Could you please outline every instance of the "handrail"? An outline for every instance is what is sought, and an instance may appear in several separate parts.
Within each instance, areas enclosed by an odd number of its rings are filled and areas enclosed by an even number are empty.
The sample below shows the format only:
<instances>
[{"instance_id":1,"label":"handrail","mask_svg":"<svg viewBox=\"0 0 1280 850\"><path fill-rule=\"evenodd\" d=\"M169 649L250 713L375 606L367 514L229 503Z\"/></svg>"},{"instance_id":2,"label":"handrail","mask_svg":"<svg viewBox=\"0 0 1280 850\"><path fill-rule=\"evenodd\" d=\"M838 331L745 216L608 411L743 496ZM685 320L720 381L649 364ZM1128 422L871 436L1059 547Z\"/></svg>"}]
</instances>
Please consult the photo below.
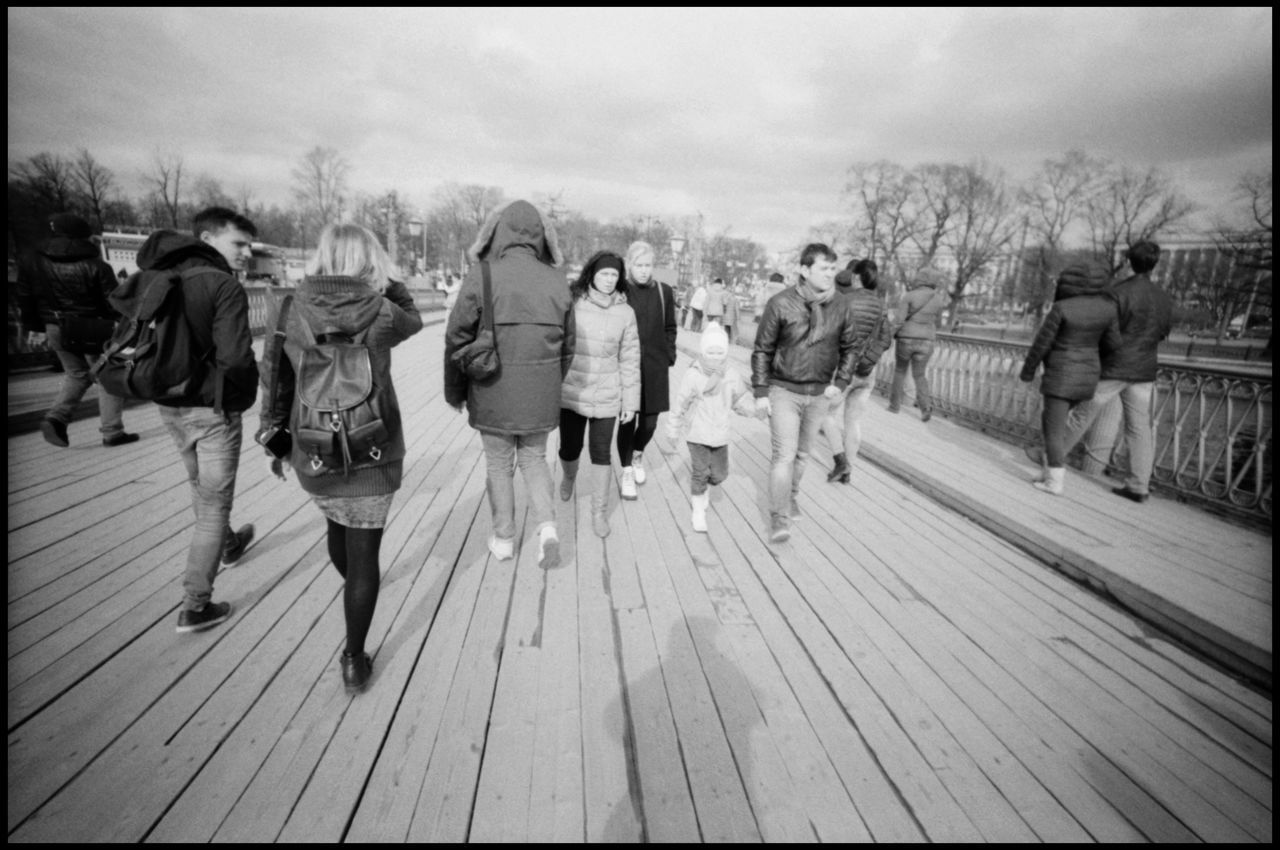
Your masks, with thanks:
<instances>
[{"instance_id":1,"label":"handrail","mask_svg":"<svg viewBox=\"0 0 1280 850\"><path fill-rule=\"evenodd\" d=\"M1194 364L1176 364L1162 357L1154 386L1155 460L1152 487L1220 509L1242 520L1269 525L1272 515L1271 443L1272 439L1272 380L1253 371ZM1019 445L1040 440L1042 400L1038 380L1025 384L1018 379L1028 344L939 334L927 370L935 410ZM1122 415L1118 398L1103 411L1082 444L1114 446ZM887 394L892 382L895 361L890 350L875 370L878 391ZM1078 451L1076 465L1096 474L1105 464L1094 463L1084 451ZM1111 465L1124 469L1123 448L1111 455Z\"/></svg>"}]
</instances>

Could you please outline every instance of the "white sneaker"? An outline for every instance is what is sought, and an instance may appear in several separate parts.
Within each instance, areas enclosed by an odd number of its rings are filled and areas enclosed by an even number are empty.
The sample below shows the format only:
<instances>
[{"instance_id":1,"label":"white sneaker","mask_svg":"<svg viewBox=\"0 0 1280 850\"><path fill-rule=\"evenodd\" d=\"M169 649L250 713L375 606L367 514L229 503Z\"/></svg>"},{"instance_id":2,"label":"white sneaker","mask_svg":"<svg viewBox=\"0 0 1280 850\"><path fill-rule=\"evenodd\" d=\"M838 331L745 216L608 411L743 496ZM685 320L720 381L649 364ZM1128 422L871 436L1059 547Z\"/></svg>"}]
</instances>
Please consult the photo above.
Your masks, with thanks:
<instances>
[{"instance_id":1,"label":"white sneaker","mask_svg":"<svg viewBox=\"0 0 1280 850\"><path fill-rule=\"evenodd\" d=\"M646 480L646 475L642 463L641 454L638 452L634 452L631 467L634 472L635 483L642 486Z\"/></svg>"},{"instance_id":2,"label":"white sneaker","mask_svg":"<svg viewBox=\"0 0 1280 850\"><path fill-rule=\"evenodd\" d=\"M637 500L636 481L634 472L634 468L629 466L622 469L621 486L621 498L627 500Z\"/></svg>"},{"instance_id":3,"label":"white sneaker","mask_svg":"<svg viewBox=\"0 0 1280 850\"><path fill-rule=\"evenodd\" d=\"M514 539L502 539L492 535L488 539L488 547L493 556L499 560L510 560L514 555Z\"/></svg>"},{"instance_id":4,"label":"white sneaker","mask_svg":"<svg viewBox=\"0 0 1280 850\"><path fill-rule=\"evenodd\" d=\"M708 530L706 517L706 513L709 503L709 494L705 493L700 495L693 495L691 499L692 509L691 523L692 527L695 532L706 533Z\"/></svg>"},{"instance_id":5,"label":"white sneaker","mask_svg":"<svg viewBox=\"0 0 1280 850\"><path fill-rule=\"evenodd\" d=\"M544 569L551 569L560 566L559 543L556 529L552 524L542 528L539 534L540 555L539 564Z\"/></svg>"}]
</instances>

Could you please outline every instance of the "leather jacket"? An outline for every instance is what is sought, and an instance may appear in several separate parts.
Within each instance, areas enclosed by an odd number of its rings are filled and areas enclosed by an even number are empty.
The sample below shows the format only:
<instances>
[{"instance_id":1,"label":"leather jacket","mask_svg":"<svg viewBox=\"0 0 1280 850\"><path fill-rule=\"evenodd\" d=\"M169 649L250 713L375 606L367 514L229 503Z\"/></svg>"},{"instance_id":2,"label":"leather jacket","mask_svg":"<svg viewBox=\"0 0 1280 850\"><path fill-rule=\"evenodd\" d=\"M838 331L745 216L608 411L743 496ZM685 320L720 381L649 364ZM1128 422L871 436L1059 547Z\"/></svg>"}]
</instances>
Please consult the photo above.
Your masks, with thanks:
<instances>
[{"instance_id":1,"label":"leather jacket","mask_svg":"<svg viewBox=\"0 0 1280 850\"><path fill-rule=\"evenodd\" d=\"M115 319L118 315L107 302L107 295L117 286L117 280L111 267L101 257L98 247L88 240L57 236L46 241L21 267L17 284L17 292L24 328L29 331L44 332L46 325L56 324L60 313L82 316Z\"/></svg>"},{"instance_id":2,"label":"leather jacket","mask_svg":"<svg viewBox=\"0 0 1280 850\"><path fill-rule=\"evenodd\" d=\"M806 340L810 327L809 307L796 287L790 287L770 298L758 323L752 357L752 388L755 397L767 397L770 385L780 386L793 392L808 395L820 394L831 383L844 391L852 379L859 343L857 323L848 315L850 300L836 294L818 309L823 311L826 334L814 345Z\"/></svg>"}]
</instances>

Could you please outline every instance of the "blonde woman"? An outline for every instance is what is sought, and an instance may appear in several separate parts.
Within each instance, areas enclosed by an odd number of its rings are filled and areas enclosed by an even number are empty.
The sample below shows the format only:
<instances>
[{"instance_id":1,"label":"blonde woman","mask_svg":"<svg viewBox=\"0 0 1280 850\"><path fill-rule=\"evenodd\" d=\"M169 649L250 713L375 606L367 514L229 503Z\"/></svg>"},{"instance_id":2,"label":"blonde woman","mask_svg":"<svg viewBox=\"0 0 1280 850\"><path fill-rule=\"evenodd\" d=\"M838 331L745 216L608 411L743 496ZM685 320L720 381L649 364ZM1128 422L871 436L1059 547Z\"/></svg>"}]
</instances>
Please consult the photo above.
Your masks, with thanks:
<instances>
[{"instance_id":1,"label":"blonde woman","mask_svg":"<svg viewBox=\"0 0 1280 850\"><path fill-rule=\"evenodd\" d=\"M393 494L400 487L405 447L399 407L391 380L391 348L421 329L422 320L405 285L390 279L391 261L371 231L352 223L326 226L287 315L283 352L278 364L264 356L261 381L267 394L278 371L275 405L264 395L264 425L288 424L295 407L295 378L310 340L334 334L361 340L368 349L374 384L382 390L387 438L378 458L364 459L350 468L317 474L297 438L289 458L302 488L309 493L326 521L330 560L344 580L344 603L347 637L340 663L344 684L350 694L365 690L373 665L364 645L376 604L380 581L379 549ZM266 326L273 329L278 325L279 306L273 303ZM277 477L285 478L281 459L271 465Z\"/></svg>"}]
</instances>

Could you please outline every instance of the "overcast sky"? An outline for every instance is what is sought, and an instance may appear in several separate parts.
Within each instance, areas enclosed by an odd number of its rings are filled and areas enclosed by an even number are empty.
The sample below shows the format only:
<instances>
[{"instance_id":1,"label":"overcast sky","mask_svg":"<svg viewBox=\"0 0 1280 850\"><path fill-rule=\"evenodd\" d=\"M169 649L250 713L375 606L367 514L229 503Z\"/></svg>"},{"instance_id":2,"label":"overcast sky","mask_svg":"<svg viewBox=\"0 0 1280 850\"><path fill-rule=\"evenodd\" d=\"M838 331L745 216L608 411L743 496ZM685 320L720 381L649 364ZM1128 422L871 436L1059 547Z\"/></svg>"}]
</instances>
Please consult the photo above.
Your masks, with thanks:
<instances>
[{"instance_id":1,"label":"overcast sky","mask_svg":"<svg viewBox=\"0 0 1280 850\"><path fill-rule=\"evenodd\" d=\"M509 198L559 191L565 205L602 220L643 213L667 220L702 212L708 231L753 238L778 251L804 241L809 227L841 216L846 169L854 162L888 159L909 167L922 162L986 159L1019 179L1073 147L1139 167L1160 166L1207 209L1222 206L1243 171L1270 167L1272 156L1272 9L936 10L464 10L8 9L8 155L10 165L44 150L70 155L83 146L118 174L130 192L156 147L183 154L188 171L217 177L234 196L246 185L260 202L288 203L293 165L316 144L336 148L351 162L351 188L374 193L396 188L422 207L446 181L501 186Z\"/></svg>"}]
</instances>

